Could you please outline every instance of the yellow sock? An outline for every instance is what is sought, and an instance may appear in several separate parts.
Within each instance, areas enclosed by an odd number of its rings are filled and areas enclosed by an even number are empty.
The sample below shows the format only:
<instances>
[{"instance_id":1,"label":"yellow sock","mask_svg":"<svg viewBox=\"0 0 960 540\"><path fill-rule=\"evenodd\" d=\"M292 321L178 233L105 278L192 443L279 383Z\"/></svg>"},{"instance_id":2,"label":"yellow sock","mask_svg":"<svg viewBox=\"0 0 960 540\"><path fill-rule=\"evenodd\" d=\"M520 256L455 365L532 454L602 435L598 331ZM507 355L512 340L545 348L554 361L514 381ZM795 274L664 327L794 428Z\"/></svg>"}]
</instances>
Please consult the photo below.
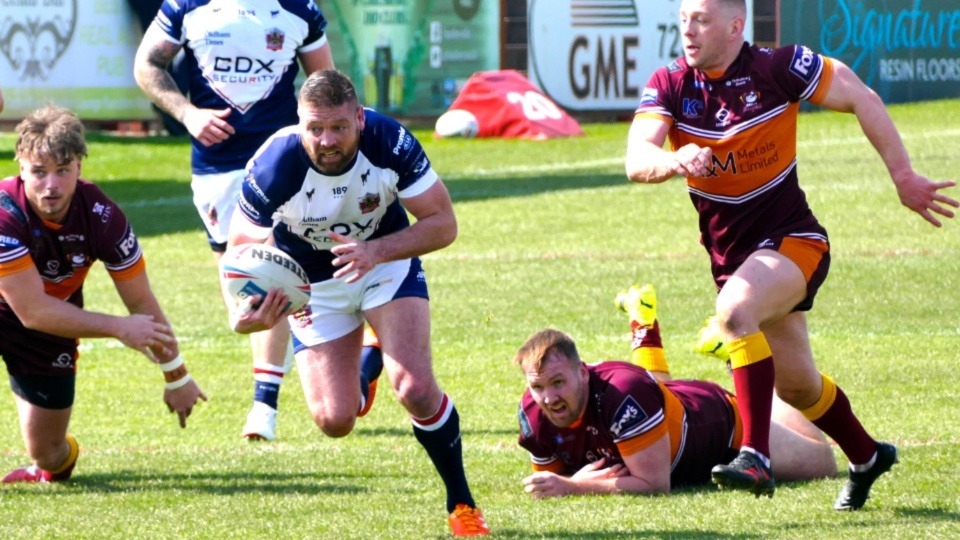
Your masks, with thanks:
<instances>
[{"instance_id":1,"label":"yellow sock","mask_svg":"<svg viewBox=\"0 0 960 540\"><path fill-rule=\"evenodd\" d=\"M649 371L655 371L669 373L669 369L664 350L656 347L638 347L631 352L631 361L635 364Z\"/></svg>"},{"instance_id":2,"label":"yellow sock","mask_svg":"<svg viewBox=\"0 0 960 540\"><path fill-rule=\"evenodd\" d=\"M66 434L66 440L69 446L69 451L67 457L63 463L56 468L49 471L50 473L55 475L63 472L74 465L79 455L79 447L77 441L71 434Z\"/></svg>"},{"instance_id":3,"label":"yellow sock","mask_svg":"<svg viewBox=\"0 0 960 540\"><path fill-rule=\"evenodd\" d=\"M769 345L762 332L757 332L734 340L727 344L730 356L731 368L735 369L749 365L770 358L772 355Z\"/></svg>"}]
</instances>

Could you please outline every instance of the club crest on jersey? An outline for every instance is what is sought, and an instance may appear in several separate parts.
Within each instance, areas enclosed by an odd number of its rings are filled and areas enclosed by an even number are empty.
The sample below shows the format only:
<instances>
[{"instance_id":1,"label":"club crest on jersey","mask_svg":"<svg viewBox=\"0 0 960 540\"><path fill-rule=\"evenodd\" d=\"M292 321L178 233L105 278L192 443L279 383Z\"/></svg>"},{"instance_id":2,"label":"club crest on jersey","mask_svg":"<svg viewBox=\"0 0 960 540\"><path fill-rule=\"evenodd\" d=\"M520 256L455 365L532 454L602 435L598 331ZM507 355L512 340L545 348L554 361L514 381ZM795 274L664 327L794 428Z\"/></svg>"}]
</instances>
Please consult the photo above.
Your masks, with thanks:
<instances>
[{"instance_id":1,"label":"club crest on jersey","mask_svg":"<svg viewBox=\"0 0 960 540\"><path fill-rule=\"evenodd\" d=\"M609 429L615 437L619 437L646 420L648 416L632 396L627 396L621 404L614 415L612 424Z\"/></svg>"},{"instance_id":2,"label":"club crest on jersey","mask_svg":"<svg viewBox=\"0 0 960 540\"><path fill-rule=\"evenodd\" d=\"M748 111L762 108L762 104L760 102L761 95L759 91L753 90L741 95L740 99L744 106L744 111Z\"/></svg>"},{"instance_id":3,"label":"club crest on jersey","mask_svg":"<svg viewBox=\"0 0 960 540\"><path fill-rule=\"evenodd\" d=\"M267 32L266 37L266 45L268 50L275 51L282 50L285 38L285 34L280 29L274 28Z\"/></svg>"},{"instance_id":4,"label":"club crest on jersey","mask_svg":"<svg viewBox=\"0 0 960 540\"><path fill-rule=\"evenodd\" d=\"M359 204L359 208L362 214L367 214L373 212L380 206L381 198L379 194L375 193L366 193L364 196L358 199Z\"/></svg>"}]
</instances>

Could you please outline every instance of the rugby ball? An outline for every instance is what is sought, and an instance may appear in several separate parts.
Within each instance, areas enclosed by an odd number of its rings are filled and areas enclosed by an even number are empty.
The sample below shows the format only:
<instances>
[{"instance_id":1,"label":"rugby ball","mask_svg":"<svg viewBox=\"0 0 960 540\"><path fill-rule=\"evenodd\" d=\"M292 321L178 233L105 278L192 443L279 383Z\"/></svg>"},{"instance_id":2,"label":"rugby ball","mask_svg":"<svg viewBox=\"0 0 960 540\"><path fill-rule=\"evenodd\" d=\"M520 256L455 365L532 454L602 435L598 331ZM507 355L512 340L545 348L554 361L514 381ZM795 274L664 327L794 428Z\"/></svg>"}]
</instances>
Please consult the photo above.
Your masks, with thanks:
<instances>
[{"instance_id":1,"label":"rugby ball","mask_svg":"<svg viewBox=\"0 0 960 540\"><path fill-rule=\"evenodd\" d=\"M474 114L468 111L460 109L451 109L441 115L437 120L435 126L435 132L438 137L458 137L471 138L476 137L479 131L479 126L478 121Z\"/></svg>"},{"instance_id":2,"label":"rugby ball","mask_svg":"<svg viewBox=\"0 0 960 540\"><path fill-rule=\"evenodd\" d=\"M311 289L308 276L303 268L285 252L273 246L262 244L251 243L230 247L219 260L220 278L229 294L239 303L254 295L266 296L271 288L281 289L289 299L288 309L292 312L299 311L309 302Z\"/></svg>"}]
</instances>

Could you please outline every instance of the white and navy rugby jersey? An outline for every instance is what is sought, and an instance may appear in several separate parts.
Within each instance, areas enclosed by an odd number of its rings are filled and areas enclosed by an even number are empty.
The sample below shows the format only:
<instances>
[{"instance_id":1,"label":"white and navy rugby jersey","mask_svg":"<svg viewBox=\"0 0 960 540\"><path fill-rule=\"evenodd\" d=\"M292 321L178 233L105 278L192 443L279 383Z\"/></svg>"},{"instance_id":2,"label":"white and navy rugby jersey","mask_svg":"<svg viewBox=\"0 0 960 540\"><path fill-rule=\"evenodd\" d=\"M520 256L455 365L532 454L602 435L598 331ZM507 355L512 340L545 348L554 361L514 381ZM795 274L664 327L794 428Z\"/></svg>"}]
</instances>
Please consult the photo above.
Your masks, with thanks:
<instances>
[{"instance_id":1,"label":"white and navy rugby jersey","mask_svg":"<svg viewBox=\"0 0 960 540\"><path fill-rule=\"evenodd\" d=\"M292 256L307 272L312 283L330 279L335 269L331 263L334 257L329 250L337 244L326 235L330 230L362 240L373 239L409 227L409 219L399 200L422 194L437 181L438 177L418 140L397 121L368 109L365 113L365 126L361 134L357 156L342 174L335 176L324 175L317 170L303 146L297 125L285 128L269 139L250 161L239 197L239 208L247 219L262 227L274 227L274 236L277 246Z\"/></svg>"},{"instance_id":2,"label":"white and navy rugby jersey","mask_svg":"<svg viewBox=\"0 0 960 540\"><path fill-rule=\"evenodd\" d=\"M165 0L155 20L170 40L184 47L186 68L189 74L189 90L191 102L200 108L221 109L228 107L233 109L227 120L237 132L222 143L207 148L193 139L192 165L194 174L206 174L243 169L249 159L268 137L283 127L297 122L295 86L294 81L298 72L297 54L317 50L328 42L324 32L327 22L312 0Z\"/></svg>"}]
</instances>

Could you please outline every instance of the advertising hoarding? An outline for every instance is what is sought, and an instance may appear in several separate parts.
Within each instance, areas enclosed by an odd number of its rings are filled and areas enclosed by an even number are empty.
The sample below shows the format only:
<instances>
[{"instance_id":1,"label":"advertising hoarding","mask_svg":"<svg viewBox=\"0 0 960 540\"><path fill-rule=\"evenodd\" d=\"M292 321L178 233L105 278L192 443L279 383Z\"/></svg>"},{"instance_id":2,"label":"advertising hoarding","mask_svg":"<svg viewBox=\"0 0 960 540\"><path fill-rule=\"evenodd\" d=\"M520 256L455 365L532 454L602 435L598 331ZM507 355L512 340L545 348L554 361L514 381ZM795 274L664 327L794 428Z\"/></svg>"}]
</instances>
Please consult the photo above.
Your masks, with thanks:
<instances>
[{"instance_id":1,"label":"advertising hoarding","mask_svg":"<svg viewBox=\"0 0 960 540\"><path fill-rule=\"evenodd\" d=\"M654 71L682 55L682 47L678 13L681 0L529 0L528 9L529 32L528 77L558 104L571 111L601 111L632 110L637 107L643 86ZM752 2L748 1L748 12L745 34L748 41L752 40Z\"/></svg>"},{"instance_id":2,"label":"advertising hoarding","mask_svg":"<svg viewBox=\"0 0 960 540\"><path fill-rule=\"evenodd\" d=\"M141 36L140 30L124 0L0 0L0 84L5 100L3 118L18 118L48 103L69 107L83 119L145 119L153 117L149 101L138 88L133 77L133 60Z\"/></svg>"},{"instance_id":3,"label":"advertising hoarding","mask_svg":"<svg viewBox=\"0 0 960 540\"><path fill-rule=\"evenodd\" d=\"M960 3L955 0L781 0L780 43L802 43L822 54L839 59L850 67L887 102L903 102L957 97L960 93Z\"/></svg>"},{"instance_id":4,"label":"advertising hoarding","mask_svg":"<svg viewBox=\"0 0 960 540\"><path fill-rule=\"evenodd\" d=\"M336 66L355 82L361 102L388 114L417 115L438 115L445 111L467 79L475 72L498 69L500 44L499 17L499 0L321 0L318 4L330 22L327 30Z\"/></svg>"}]
</instances>

